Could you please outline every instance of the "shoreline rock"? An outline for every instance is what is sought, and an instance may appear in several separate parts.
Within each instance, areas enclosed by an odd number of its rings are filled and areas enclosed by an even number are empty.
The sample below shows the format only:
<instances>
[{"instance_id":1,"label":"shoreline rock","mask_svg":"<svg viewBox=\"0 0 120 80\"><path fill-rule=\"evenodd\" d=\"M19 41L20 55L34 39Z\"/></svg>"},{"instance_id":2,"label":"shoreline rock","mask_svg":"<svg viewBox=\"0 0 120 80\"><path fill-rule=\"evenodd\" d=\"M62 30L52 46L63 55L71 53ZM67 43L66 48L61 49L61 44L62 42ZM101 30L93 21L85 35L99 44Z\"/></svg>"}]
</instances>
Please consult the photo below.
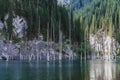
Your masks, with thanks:
<instances>
[{"instance_id":1,"label":"shoreline rock","mask_svg":"<svg viewBox=\"0 0 120 80\"><path fill-rule=\"evenodd\" d=\"M97 57L100 58L107 60L115 59L117 50L119 46L119 44L115 39L113 36L109 36L105 31L100 31L100 30L95 34L90 34L89 42L92 49L92 57L93 55L95 59Z\"/></svg>"}]
</instances>

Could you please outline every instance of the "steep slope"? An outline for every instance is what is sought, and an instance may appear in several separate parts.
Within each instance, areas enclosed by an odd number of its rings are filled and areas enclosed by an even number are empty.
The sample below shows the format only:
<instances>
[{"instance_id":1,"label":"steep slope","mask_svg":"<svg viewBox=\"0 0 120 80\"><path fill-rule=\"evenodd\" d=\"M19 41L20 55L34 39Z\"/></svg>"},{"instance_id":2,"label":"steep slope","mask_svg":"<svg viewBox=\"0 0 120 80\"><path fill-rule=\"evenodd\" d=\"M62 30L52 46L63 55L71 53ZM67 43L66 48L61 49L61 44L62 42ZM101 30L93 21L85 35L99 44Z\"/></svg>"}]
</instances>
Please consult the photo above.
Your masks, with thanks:
<instances>
[{"instance_id":1,"label":"steep slope","mask_svg":"<svg viewBox=\"0 0 120 80\"><path fill-rule=\"evenodd\" d=\"M86 5L88 5L93 1L91 0L75 0L77 1L71 0L72 6L74 10L78 10L84 7L86 7Z\"/></svg>"},{"instance_id":2,"label":"steep slope","mask_svg":"<svg viewBox=\"0 0 120 80\"><path fill-rule=\"evenodd\" d=\"M81 11L82 18L83 16L84 24L84 25L88 25L89 27L89 43L92 44L91 46L93 50L93 53L97 53L92 55L95 55L98 57L101 57L101 54L104 59L112 60L111 59L115 58L117 50L117 48L119 48L120 39L119 34L120 36L120 8L119 4L120 6L120 1L118 0L95 0L88 6L90 7L86 7L82 13Z\"/></svg>"},{"instance_id":3,"label":"steep slope","mask_svg":"<svg viewBox=\"0 0 120 80\"><path fill-rule=\"evenodd\" d=\"M26 21L28 26L27 31L27 35L24 37L30 39L38 38L38 37L41 33L44 37L46 41L47 39L47 30L49 33L49 37L52 41L54 36L54 40L56 40L57 43L58 41L59 35L58 31L59 33L58 27L59 29L58 25L62 26L61 27L61 29L63 33L66 37L68 36L66 30L64 29L68 28L68 15L67 11L64 6L59 5L57 4L57 0L8 0L10 1L4 0L0 0L0 20L3 24L5 20L4 18L6 14L9 14L9 17L6 22L7 22L8 28L7 30L5 26L4 34L5 33L9 33L5 35L7 36L6 37L10 39L10 38L15 39L15 37L13 33L13 29L14 27L12 23L13 22L13 18L17 17L15 16L20 16L21 19L21 17L24 18ZM49 32L47 29L49 25ZM53 36L53 34L54 34L56 35Z\"/></svg>"},{"instance_id":4,"label":"steep slope","mask_svg":"<svg viewBox=\"0 0 120 80\"><path fill-rule=\"evenodd\" d=\"M113 30L114 36L116 36L117 39L119 37L117 36L120 31L120 1L118 0L93 0L90 4L85 6L84 9L80 9L79 13L77 13L78 19L80 15L81 16L82 16L84 27L86 27L88 25L89 28L92 27L92 22L94 19L94 23L93 23L96 30L99 28L103 27L105 31L106 28L107 30L108 31L110 27L109 27L110 25L109 24L111 23L111 26L115 29ZM95 31L94 29L93 32Z\"/></svg>"},{"instance_id":5,"label":"steep slope","mask_svg":"<svg viewBox=\"0 0 120 80\"><path fill-rule=\"evenodd\" d=\"M71 4L72 7L74 12L76 12L76 13L81 10L92 2L94 0L70 0L66 2L64 2L68 9L69 8Z\"/></svg>"},{"instance_id":6,"label":"steep slope","mask_svg":"<svg viewBox=\"0 0 120 80\"><path fill-rule=\"evenodd\" d=\"M99 43L98 43L100 41L100 45L104 46L106 48L102 48L101 51L102 51L106 50L105 54L110 54L109 52L113 52L111 54L116 53L117 49L118 48L119 48L117 44L120 43L120 12L120 1L118 0L93 0L86 3L85 2L85 6L80 6L81 2L78 1L80 0L77 0L75 6L74 6L73 2L72 5L73 9L71 9L75 15L74 14L75 21L74 25L76 26L71 29L73 29L73 33L76 33L71 36L74 37L74 42L75 40L80 42L80 45L84 46L81 44L87 45L89 42L91 45L91 36L93 41L94 40L98 39L98 40L98 42L97 42L95 42L95 46L91 46L92 49L94 52L98 53L99 51L97 52L95 52L99 49L100 50ZM99 40L99 39L101 36L104 41ZM108 49L109 46L109 49L114 51L114 52L111 51L107 51ZM86 50L86 49L85 47L81 49L81 53L83 49ZM78 8L76 7L74 7L78 5L76 4L79 4ZM85 55L86 51L85 53L84 51L82 55ZM106 33L104 35L100 34L102 33ZM92 48L93 47L98 48L96 49ZM95 34L97 34L98 32L99 36ZM83 1L85 0L81 0ZM113 54L115 55L117 54ZM95 37L92 37L93 36ZM113 43L115 44L112 44ZM112 45L114 46L111 46Z\"/></svg>"}]
</instances>

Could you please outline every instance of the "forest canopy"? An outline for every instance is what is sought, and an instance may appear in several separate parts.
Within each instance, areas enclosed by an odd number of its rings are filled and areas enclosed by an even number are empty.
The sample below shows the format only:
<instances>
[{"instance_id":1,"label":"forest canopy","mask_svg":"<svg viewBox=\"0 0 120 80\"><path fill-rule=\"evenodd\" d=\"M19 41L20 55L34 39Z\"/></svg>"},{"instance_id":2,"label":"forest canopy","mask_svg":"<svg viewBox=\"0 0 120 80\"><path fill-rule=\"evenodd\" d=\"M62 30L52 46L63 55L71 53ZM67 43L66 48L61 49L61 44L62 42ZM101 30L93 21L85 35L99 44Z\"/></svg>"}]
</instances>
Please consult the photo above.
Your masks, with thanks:
<instances>
[{"instance_id":1,"label":"forest canopy","mask_svg":"<svg viewBox=\"0 0 120 80\"><path fill-rule=\"evenodd\" d=\"M4 18L6 14L9 14L10 15L8 20L9 30L8 28L8 33L9 33L11 37L12 35L12 27L13 29L12 22L12 18L16 16L17 15L18 15L25 18L28 24L27 36L25 36L29 39L39 38L38 37L38 35L42 34L44 37L46 41L47 31L47 26L49 26L49 33L50 33L49 35L52 40L53 38L53 33L52 33L54 30L55 37L54 35L56 42L58 39L58 32L59 32L58 30L59 26L58 26L60 23L61 29L66 37L68 36L67 29L69 27L68 24L69 22L68 17L68 13L65 7L61 5L59 5L57 4L57 0L0 0L0 18L2 22L4 22Z\"/></svg>"}]
</instances>

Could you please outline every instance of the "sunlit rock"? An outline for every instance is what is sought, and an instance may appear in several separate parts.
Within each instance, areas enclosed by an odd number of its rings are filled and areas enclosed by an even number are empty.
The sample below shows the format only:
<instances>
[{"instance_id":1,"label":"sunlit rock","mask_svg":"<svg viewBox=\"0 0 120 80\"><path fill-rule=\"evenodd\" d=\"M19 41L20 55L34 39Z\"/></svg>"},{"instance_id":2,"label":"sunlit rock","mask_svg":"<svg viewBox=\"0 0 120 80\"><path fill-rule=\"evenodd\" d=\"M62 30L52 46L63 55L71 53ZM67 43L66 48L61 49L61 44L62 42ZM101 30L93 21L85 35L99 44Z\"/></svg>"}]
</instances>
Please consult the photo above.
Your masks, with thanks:
<instances>
[{"instance_id":1,"label":"sunlit rock","mask_svg":"<svg viewBox=\"0 0 120 80\"><path fill-rule=\"evenodd\" d=\"M57 0L58 2L58 4L63 4L64 0Z\"/></svg>"},{"instance_id":2,"label":"sunlit rock","mask_svg":"<svg viewBox=\"0 0 120 80\"><path fill-rule=\"evenodd\" d=\"M0 29L2 30L4 26L4 25L0 20Z\"/></svg>"},{"instance_id":3,"label":"sunlit rock","mask_svg":"<svg viewBox=\"0 0 120 80\"><path fill-rule=\"evenodd\" d=\"M14 29L13 30L15 34L15 36L18 36L16 37L21 38L25 35L26 35L27 32L26 31L28 27L27 24L26 20L22 17L18 16L17 15L14 19L13 17L13 23Z\"/></svg>"},{"instance_id":4,"label":"sunlit rock","mask_svg":"<svg viewBox=\"0 0 120 80\"><path fill-rule=\"evenodd\" d=\"M9 16L9 13L7 13L4 18L5 21L8 20Z\"/></svg>"},{"instance_id":5,"label":"sunlit rock","mask_svg":"<svg viewBox=\"0 0 120 80\"><path fill-rule=\"evenodd\" d=\"M70 3L70 0L57 0L59 5L66 5Z\"/></svg>"},{"instance_id":6,"label":"sunlit rock","mask_svg":"<svg viewBox=\"0 0 120 80\"><path fill-rule=\"evenodd\" d=\"M101 58L106 60L110 60L115 58L117 49L119 45L118 43L113 36L106 35L108 34L105 32L99 31L95 34L90 34L89 42L93 52L92 53L92 57L95 58Z\"/></svg>"}]
</instances>

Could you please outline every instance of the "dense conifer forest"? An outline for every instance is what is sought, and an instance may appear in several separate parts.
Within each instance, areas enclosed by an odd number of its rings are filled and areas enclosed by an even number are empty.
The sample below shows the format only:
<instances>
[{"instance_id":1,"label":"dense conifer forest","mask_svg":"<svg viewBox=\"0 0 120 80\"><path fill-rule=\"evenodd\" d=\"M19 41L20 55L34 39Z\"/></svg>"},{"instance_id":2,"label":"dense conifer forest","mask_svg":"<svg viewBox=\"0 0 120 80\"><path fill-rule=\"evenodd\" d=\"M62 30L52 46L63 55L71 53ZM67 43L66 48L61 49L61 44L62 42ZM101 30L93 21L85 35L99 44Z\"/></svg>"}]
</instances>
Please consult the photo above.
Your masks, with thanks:
<instances>
[{"instance_id":1,"label":"dense conifer forest","mask_svg":"<svg viewBox=\"0 0 120 80\"><path fill-rule=\"evenodd\" d=\"M47 41L47 40L57 42L59 42L59 33L62 32L63 36L63 43L68 39L69 39L75 51L77 50L79 53L87 51L87 53L90 53L91 50L88 44L88 42L90 34L94 34L99 30L106 31L108 35L115 37L115 38L119 43L120 41L120 5L119 7L120 1L118 0L75 0L77 1L71 0L69 4L62 5L57 3L57 0L0 0L0 19L4 24L5 19L6 18L4 18L6 14L9 14L9 18L7 19L8 27L4 27L4 29L0 32L7 38L5 39L14 40L16 43L20 39L15 36L14 35L13 30L14 26L12 24L12 19L17 15L21 16L19 17L24 17L27 22L28 28L26 31L27 31L27 35L26 35L21 39L24 40L29 40L38 39L41 34L44 36L44 40ZM75 48L77 47L78 49Z\"/></svg>"}]
</instances>

